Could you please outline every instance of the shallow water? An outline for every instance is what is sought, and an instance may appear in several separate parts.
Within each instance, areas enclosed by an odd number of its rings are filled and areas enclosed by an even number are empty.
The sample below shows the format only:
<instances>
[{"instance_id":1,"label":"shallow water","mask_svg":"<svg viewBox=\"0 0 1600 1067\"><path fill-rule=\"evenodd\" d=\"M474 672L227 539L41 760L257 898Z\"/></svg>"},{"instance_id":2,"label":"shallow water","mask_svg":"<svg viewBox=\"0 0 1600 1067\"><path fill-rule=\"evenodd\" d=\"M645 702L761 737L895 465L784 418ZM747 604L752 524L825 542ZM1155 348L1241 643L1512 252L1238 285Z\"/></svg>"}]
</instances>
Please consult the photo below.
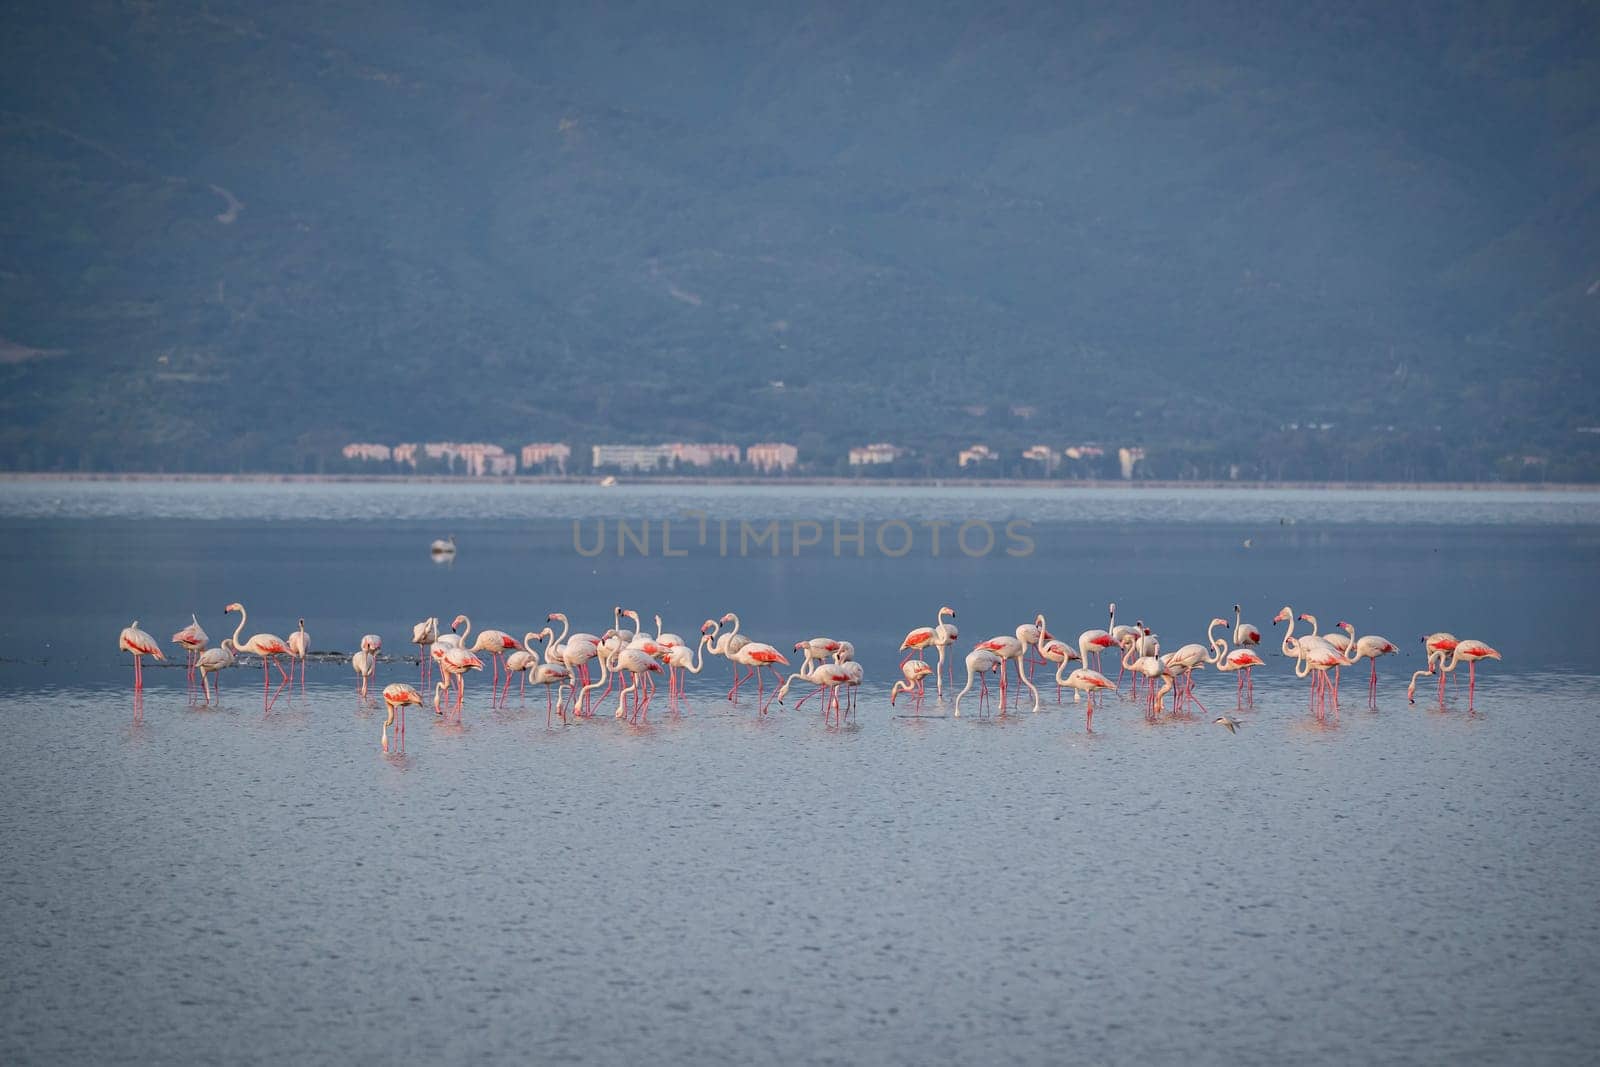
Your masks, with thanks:
<instances>
[{"instance_id":1,"label":"shallow water","mask_svg":"<svg viewBox=\"0 0 1600 1067\"><path fill-rule=\"evenodd\" d=\"M1580 650L1600 559L1592 518L1510 516L1447 522L1443 514L1261 523L1125 513L1073 521L977 493L920 514L1036 519L1032 556L795 556L579 557L566 524L581 507L462 518L452 492L413 491L423 519L264 517L299 487L251 487L250 519L192 519L114 497L106 518L30 516L0 489L7 600L1 612L0 909L0 1058L6 1061L216 1059L255 1061L482 1057L613 1062L766 1059L863 1062L1340 1060L1590 1062L1600 1040L1600 910L1593 904L1600 831L1592 700L1594 660ZM137 723L114 633L132 617L163 639L196 611L217 641L229 599L252 607L251 629L287 630L304 613L317 648L346 649L375 628L398 654L416 617L466 610L481 625L533 629L551 609L598 630L618 598L690 635L702 617L731 609L775 645L823 632L855 640L869 672L854 727L827 729L813 703L764 716L724 700L728 667L710 665L676 713L662 696L646 729L609 719L546 730L543 694L492 712L484 678L470 679L464 729L414 709L404 756L379 751L380 708L359 702L348 665L324 661L265 713L257 670L230 671L220 708L190 707L180 670L155 668ZM974 640L1046 610L1057 632L1102 624L1109 597L1178 646L1238 599L1261 628L1285 600L1408 640L1437 628L1492 641L1507 657L1480 672L1475 710L1403 700L1417 654L1383 661L1378 711L1365 708L1364 671L1348 677L1339 717L1319 724L1279 655L1258 675L1256 708L1233 713L1232 681L1203 673L1198 690L1212 714L1151 724L1132 702L1109 701L1087 729L1081 709L1047 700L1041 713L907 719L885 699L899 637L948 600ZM453 565L433 565L424 548L448 523L462 547ZM721 514L770 518L770 497L732 495ZM377 681L415 680L416 665L389 660ZM897 498L859 511L870 522L904 515ZM651 514L625 489L610 516ZM1245 721L1236 736L1209 722L1224 709Z\"/></svg>"}]
</instances>

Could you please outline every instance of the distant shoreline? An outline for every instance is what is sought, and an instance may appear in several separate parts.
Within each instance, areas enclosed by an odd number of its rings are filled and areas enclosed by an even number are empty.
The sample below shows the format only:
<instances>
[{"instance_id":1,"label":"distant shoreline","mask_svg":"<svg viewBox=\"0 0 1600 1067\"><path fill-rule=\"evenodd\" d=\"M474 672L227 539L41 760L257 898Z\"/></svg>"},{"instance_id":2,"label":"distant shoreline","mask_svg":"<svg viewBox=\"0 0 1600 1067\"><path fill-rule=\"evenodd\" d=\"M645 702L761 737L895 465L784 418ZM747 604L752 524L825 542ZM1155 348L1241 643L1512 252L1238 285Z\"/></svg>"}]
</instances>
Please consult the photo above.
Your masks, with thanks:
<instances>
[{"instance_id":1,"label":"distant shoreline","mask_svg":"<svg viewBox=\"0 0 1600 1067\"><path fill-rule=\"evenodd\" d=\"M1054 489L1062 491L1112 489L1129 491L1182 489L1423 491L1600 492L1600 483L1449 482L1391 482L1213 481L1114 480L1068 481L1037 479L941 479L796 477L717 477L674 475L651 475L638 477L618 476L618 487L657 486L684 486L890 488L963 488ZM0 483L55 482L85 482L295 484L439 484L510 487L544 485L599 486L599 476L526 475L482 477L456 475L239 473L225 474L74 472L0 472Z\"/></svg>"}]
</instances>

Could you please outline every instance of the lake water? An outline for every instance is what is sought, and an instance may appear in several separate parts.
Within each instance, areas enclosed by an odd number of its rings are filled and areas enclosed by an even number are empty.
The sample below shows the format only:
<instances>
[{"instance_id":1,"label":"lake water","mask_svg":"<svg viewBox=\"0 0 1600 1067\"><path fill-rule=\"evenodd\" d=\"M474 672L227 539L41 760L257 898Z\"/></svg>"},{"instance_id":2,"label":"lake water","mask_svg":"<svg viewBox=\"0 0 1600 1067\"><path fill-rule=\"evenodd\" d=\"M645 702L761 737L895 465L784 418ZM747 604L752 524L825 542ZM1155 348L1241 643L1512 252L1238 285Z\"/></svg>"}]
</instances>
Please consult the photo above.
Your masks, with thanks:
<instances>
[{"instance_id":1,"label":"lake water","mask_svg":"<svg viewBox=\"0 0 1600 1067\"><path fill-rule=\"evenodd\" d=\"M0 608L0 909L0 1061L14 1062L407 1060L929 1062L1202 1061L1592 1062L1600 1048L1600 778L1593 720L1592 606L1600 577L1600 494L1106 491L48 483L0 483L0 545L8 594ZM782 648L817 633L853 640L868 673L855 725L830 730L813 703L764 716L723 699L730 669L713 662L675 710L661 695L642 729L609 718L547 730L543 694L496 711L475 674L460 729L414 709L404 756L379 750L381 707L359 702L349 664L329 659L264 712L258 669L229 671L220 707L192 707L181 668L150 668L137 722L116 632L134 618L163 640L196 612L215 642L233 630L221 607L244 601L252 630L286 633L304 615L316 649L347 653L370 630L402 656L413 621L458 613L517 634L564 610L581 629L604 630L619 601L689 636L704 618L736 610L747 631ZM1388 636L1407 651L1381 662L1378 709L1366 708L1363 664L1337 717L1318 722L1284 659L1268 650L1253 710L1233 711L1233 682L1204 671L1197 688L1212 714L1149 723L1137 704L1113 698L1087 724L1071 703L991 717L901 718L886 700L902 635L951 603L967 645L1045 612L1058 635L1102 625L1111 599L1177 648L1236 603L1275 642L1268 620L1283 604ZM1476 706L1404 701L1422 632L1486 639L1506 656L1480 670ZM461 548L452 564L434 564L426 545L451 532ZM415 663L382 662L376 682L416 680ZM1223 710L1244 722L1235 735L1209 721Z\"/></svg>"}]
</instances>

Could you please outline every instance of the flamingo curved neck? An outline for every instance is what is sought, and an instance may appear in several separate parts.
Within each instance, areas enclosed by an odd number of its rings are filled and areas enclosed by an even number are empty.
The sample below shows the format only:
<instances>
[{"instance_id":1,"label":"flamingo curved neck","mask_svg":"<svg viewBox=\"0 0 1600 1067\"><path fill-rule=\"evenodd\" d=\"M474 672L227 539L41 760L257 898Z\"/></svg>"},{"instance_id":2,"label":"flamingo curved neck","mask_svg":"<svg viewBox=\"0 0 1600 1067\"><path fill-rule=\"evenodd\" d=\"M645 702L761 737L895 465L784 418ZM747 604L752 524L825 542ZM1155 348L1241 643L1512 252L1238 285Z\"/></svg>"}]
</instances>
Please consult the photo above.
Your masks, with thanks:
<instances>
[{"instance_id":1,"label":"flamingo curved neck","mask_svg":"<svg viewBox=\"0 0 1600 1067\"><path fill-rule=\"evenodd\" d=\"M462 615L460 617L465 624L465 628L462 630L460 635L461 647L465 648L468 647L468 637L472 629L472 623L469 617Z\"/></svg>"},{"instance_id":2,"label":"flamingo curved neck","mask_svg":"<svg viewBox=\"0 0 1600 1067\"><path fill-rule=\"evenodd\" d=\"M231 639L236 649L240 646L240 636L247 620L247 612L241 603L240 608L241 618Z\"/></svg>"}]
</instances>

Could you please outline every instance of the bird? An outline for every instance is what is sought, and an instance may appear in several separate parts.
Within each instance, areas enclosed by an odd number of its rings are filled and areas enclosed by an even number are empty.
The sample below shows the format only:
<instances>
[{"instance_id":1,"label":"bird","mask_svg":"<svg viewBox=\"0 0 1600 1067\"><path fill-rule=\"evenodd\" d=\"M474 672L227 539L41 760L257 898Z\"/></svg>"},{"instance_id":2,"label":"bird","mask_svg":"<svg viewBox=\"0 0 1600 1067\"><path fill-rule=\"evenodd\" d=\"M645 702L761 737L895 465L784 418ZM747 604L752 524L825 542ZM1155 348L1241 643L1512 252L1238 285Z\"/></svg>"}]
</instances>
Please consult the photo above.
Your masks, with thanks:
<instances>
[{"instance_id":1,"label":"bird","mask_svg":"<svg viewBox=\"0 0 1600 1067\"><path fill-rule=\"evenodd\" d=\"M396 683L386 686L382 692L382 697L387 707L387 716L383 725L382 748L386 753L389 748L388 730L391 725L396 725L397 746L403 748L405 732L405 707L409 705L421 706L422 699L416 690L408 684Z\"/></svg>"},{"instance_id":2,"label":"bird","mask_svg":"<svg viewBox=\"0 0 1600 1067\"><path fill-rule=\"evenodd\" d=\"M1047 663L1052 662L1062 665L1069 661L1080 661L1079 653L1065 642L1054 638L1041 641L1039 647L1040 655ZM1061 703L1061 692L1062 686L1058 684L1056 693L1057 703Z\"/></svg>"},{"instance_id":3,"label":"bird","mask_svg":"<svg viewBox=\"0 0 1600 1067\"><path fill-rule=\"evenodd\" d=\"M360 640L360 648L376 655L381 652L382 646L382 637L377 634L370 633L362 636Z\"/></svg>"},{"instance_id":4,"label":"bird","mask_svg":"<svg viewBox=\"0 0 1600 1067\"><path fill-rule=\"evenodd\" d=\"M625 714L625 701L630 693L634 696L632 711L628 720L636 725L647 721L649 693L639 694L645 676L653 672L658 674L663 667L655 657L638 648L629 647L622 649L612 657L611 668L616 673L626 672L634 675L633 681L628 685L619 689L619 701L614 718L622 719Z\"/></svg>"},{"instance_id":5,"label":"bird","mask_svg":"<svg viewBox=\"0 0 1600 1067\"><path fill-rule=\"evenodd\" d=\"M1312 671L1318 672L1313 678L1311 697L1316 703L1316 712L1319 719L1324 716L1326 699L1331 688L1336 713L1338 705L1338 688L1336 680L1331 683L1327 680L1327 672L1342 666L1350 666L1352 662L1340 652L1330 646L1324 645L1303 645L1303 654L1299 657L1295 672L1297 678L1304 678Z\"/></svg>"},{"instance_id":6,"label":"bird","mask_svg":"<svg viewBox=\"0 0 1600 1067\"><path fill-rule=\"evenodd\" d=\"M270 688L268 670L269 664L276 665L279 670L283 685L287 685L290 679L289 673L285 672L281 663L276 663L275 658L289 655L289 648L284 640L271 633L257 633L242 643L239 639L247 620L247 613L242 603L234 602L225 607L225 613L238 612L241 617L232 638L235 650L260 657L263 668L263 692L265 696Z\"/></svg>"},{"instance_id":7,"label":"bird","mask_svg":"<svg viewBox=\"0 0 1600 1067\"><path fill-rule=\"evenodd\" d=\"M509 655L505 661L505 674L504 691L499 698L502 703L508 696L512 673L520 675L519 702L525 698L525 688L529 671L541 663L539 651L533 648L533 641L540 638L540 633L530 631L525 634L521 648Z\"/></svg>"},{"instance_id":8,"label":"bird","mask_svg":"<svg viewBox=\"0 0 1600 1067\"><path fill-rule=\"evenodd\" d=\"M509 634L496 629L484 629L478 635L475 641L469 644L468 639L472 629L472 621L464 614L459 614L452 622L451 629L454 633L458 627L465 627L460 630L461 646L471 652L486 653L492 657L494 665L491 685L497 687L503 655L507 652L516 650L519 646Z\"/></svg>"},{"instance_id":9,"label":"bird","mask_svg":"<svg viewBox=\"0 0 1600 1067\"><path fill-rule=\"evenodd\" d=\"M191 691L195 673L196 661L200 654L205 651L208 645L208 636L199 623L196 616L191 613L191 623L173 634L171 640L186 650L186 662L187 678Z\"/></svg>"},{"instance_id":10,"label":"bird","mask_svg":"<svg viewBox=\"0 0 1600 1067\"><path fill-rule=\"evenodd\" d=\"M955 717L959 717L961 701L971 689L975 678L981 682L980 705L987 692L986 675L1003 665L1003 660L994 652L986 648L979 647L968 653L965 659L967 671L967 684L956 697L953 713Z\"/></svg>"},{"instance_id":11,"label":"bird","mask_svg":"<svg viewBox=\"0 0 1600 1067\"><path fill-rule=\"evenodd\" d=\"M812 693L797 703L797 708L813 695L831 690L824 698L825 719L830 719L832 714L839 709L838 688L849 683L850 673L844 669L844 665L837 662L821 662L809 668L804 668L788 677L775 694L775 698L781 705L791 685L797 680L805 681L815 687Z\"/></svg>"},{"instance_id":12,"label":"bird","mask_svg":"<svg viewBox=\"0 0 1600 1067\"><path fill-rule=\"evenodd\" d=\"M746 635L739 633L741 622L737 614L730 612L721 617L719 621L722 626L732 622L732 629L723 632L719 630L719 634L711 649L712 653L723 655L733 666L733 675L734 683L729 695L730 700L734 700L741 681L738 663L734 656L745 646L750 643L750 638Z\"/></svg>"},{"instance_id":13,"label":"bird","mask_svg":"<svg viewBox=\"0 0 1600 1067\"><path fill-rule=\"evenodd\" d=\"M688 646L680 644L671 648L668 653L666 662L669 670L669 692L680 696L684 695L685 674L699 674L704 666L703 660L707 644L712 641L717 624L712 620L706 620L701 629L701 638L692 653Z\"/></svg>"},{"instance_id":14,"label":"bird","mask_svg":"<svg viewBox=\"0 0 1600 1067\"><path fill-rule=\"evenodd\" d=\"M762 714L766 713L766 704L761 702L764 694L763 677L760 672L763 667L771 669L774 674L776 684L782 681L776 669L777 664L788 666L789 662L777 649L768 644L757 642L749 642L741 647L732 657L736 662L749 668L749 673L741 678L740 683L754 674L758 683L758 702Z\"/></svg>"},{"instance_id":15,"label":"bird","mask_svg":"<svg viewBox=\"0 0 1600 1067\"><path fill-rule=\"evenodd\" d=\"M1253 705L1253 667L1264 666L1264 662L1258 654L1248 647L1229 651L1225 633L1222 637L1213 636L1213 632L1217 626L1228 626L1225 619L1217 618L1212 620L1207 632L1208 642L1212 648L1212 654L1206 658L1206 662L1213 664L1219 672L1239 674L1236 683L1236 703L1242 703L1247 699ZM1235 634L1240 628L1236 625Z\"/></svg>"},{"instance_id":16,"label":"bird","mask_svg":"<svg viewBox=\"0 0 1600 1067\"><path fill-rule=\"evenodd\" d=\"M1096 669L1100 669L1099 654L1105 649L1118 646L1108 629L1115 627L1115 603L1110 603L1109 608L1109 621L1107 630L1095 629L1085 630L1079 636L1077 643L1082 663L1086 666L1091 666L1090 654L1095 656L1092 666Z\"/></svg>"},{"instance_id":17,"label":"bird","mask_svg":"<svg viewBox=\"0 0 1600 1067\"><path fill-rule=\"evenodd\" d=\"M419 684L425 684L429 671L431 645L438 639L438 618L430 617L415 624L411 641L419 647Z\"/></svg>"},{"instance_id":18,"label":"bird","mask_svg":"<svg viewBox=\"0 0 1600 1067\"><path fill-rule=\"evenodd\" d=\"M1443 674L1453 672L1462 661L1469 665L1469 694L1468 711L1472 710L1475 690L1475 663L1484 659L1502 660L1501 653L1481 641L1470 639L1463 639L1456 643L1447 666L1441 659L1437 667L1431 667L1429 673L1436 669Z\"/></svg>"},{"instance_id":19,"label":"bird","mask_svg":"<svg viewBox=\"0 0 1600 1067\"><path fill-rule=\"evenodd\" d=\"M367 695L369 681L375 672L376 658L374 654L363 648L354 653L351 658L351 666L360 679L360 694L364 699Z\"/></svg>"},{"instance_id":20,"label":"bird","mask_svg":"<svg viewBox=\"0 0 1600 1067\"><path fill-rule=\"evenodd\" d=\"M1232 718L1226 715L1222 715L1215 719L1214 723L1225 727L1231 733L1235 733L1239 725L1241 725L1240 721Z\"/></svg>"},{"instance_id":21,"label":"bird","mask_svg":"<svg viewBox=\"0 0 1600 1067\"><path fill-rule=\"evenodd\" d=\"M455 712L459 722L464 698L464 676L468 670L482 670L482 661L471 651L458 645L445 647L438 660L442 677L435 689L434 709L437 715L440 711L439 704L440 694L450 686L453 679L456 692Z\"/></svg>"},{"instance_id":22,"label":"bird","mask_svg":"<svg viewBox=\"0 0 1600 1067\"><path fill-rule=\"evenodd\" d=\"M1048 636L1044 614L1038 613L1033 622L1018 625L1014 632L1017 639L1024 647L1024 660L1030 661L1044 662L1043 657L1039 654L1038 647L1041 641ZM1032 658L1027 655L1030 649L1033 654Z\"/></svg>"},{"instance_id":23,"label":"bird","mask_svg":"<svg viewBox=\"0 0 1600 1067\"><path fill-rule=\"evenodd\" d=\"M150 656L159 661L165 661L164 655L151 635L139 628L138 620L134 620L130 625L122 630L119 635L119 651L127 651L133 655L134 669L134 692L143 691L142 670L142 657Z\"/></svg>"},{"instance_id":24,"label":"bird","mask_svg":"<svg viewBox=\"0 0 1600 1067\"><path fill-rule=\"evenodd\" d=\"M301 685L303 690L306 657L310 646L309 636L306 631L304 618L299 618L298 623L298 629L290 634L287 642L291 664L291 678L295 662L297 659L299 663Z\"/></svg>"},{"instance_id":25,"label":"bird","mask_svg":"<svg viewBox=\"0 0 1600 1067\"><path fill-rule=\"evenodd\" d=\"M959 636L958 628L952 623L942 621L947 617L954 619L956 615L955 609L944 605L938 612L932 643L938 650L936 669L936 692L942 695L943 675L947 657L947 649L955 643ZM954 689L954 665L950 662L950 684Z\"/></svg>"},{"instance_id":26,"label":"bird","mask_svg":"<svg viewBox=\"0 0 1600 1067\"><path fill-rule=\"evenodd\" d=\"M1369 685L1369 705L1376 707L1377 681L1376 661L1380 656L1399 653L1398 647L1382 636L1371 634L1364 635L1357 639L1354 633L1354 627L1348 623L1341 623L1347 630L1353 643L1345 652L1354 664L1363 658L1370 660L1371 670Z\"/></svg>"},{"instance_id":27,"label":"bird","mask_svg":"<svg viewBox=\"0 0 1600 1067\"><path fill-rule=\"evenodd\" d=\"M1058 667L1056 673L1056 685L1074 690L1074 702L1077 703L1080 697L1086 694L1088 699L1086 718L1088 725L1092 728L1095 694L1104 690L1116 690L1116 685L1099 672L1088 668L1079 668L1072 671L1064 680L1061 675L1067 665L1064 660Z\"/></svg>"},{"instance_id":28,"label":"bird","mask_svg":"<svg viewBox=\"0 0 1600 1067\"><path fill-rule=\"evenodd\" d=\"M1235 619L1234 632L1232 642L1234 646L1242 648L1251 648L1259 646L1262 636L1258 628L1253 625L1241 621L1241 607L1238 603L1234 605ZM1246 541L1247 548L1250 542Z\"/></svg>"},{"instance_id":29,"label":"bird","mask_svg":"<svg viewBox=\"0 0 1600 1067\"><path fill-rule=\"evenodd\" d=\"M233 638L224 638L218 647L206 650L197 657L196 668L200 675L205 694L206 704L211 702L209 675L236 666L236 657L233 650ZM217 682L217 695L220 702L220 676Z\"/></svg>"},{"instance_id":30,"label":"bird","mask_svg":"<svg viewBox=\"0 0 1600 1067\"><path fill-rule=\"evenodd\" d=\"M1027 647L1015 636L1008 634L1001 634L977 644L973 648L990 651L999 657L1001 664L999 672L1001 715L1005 714L1008 704L1006 663L1013 659L1017 660L1019 677L1023 674L1021 663ZM1034 711L1038 710L1038 693L1034 689L1035 699Z\"/></svg>"},{"instance_id":31,"label":"bird","mask_svg":"<svg viewBox=\"0 0 1600 1067\"><path fill-rule=\"evenodd\" d=\"M444 539L435 539L430 546L430 553L436 560L441 558L452 557L456 554L456 545L453 534Z\"/></svg>"},{"instance_id":32,"label":"bird","mask_svg":"<svg viewBox=\"0 0 1600 1067\"><path fill-rule=\"evenodd\" d=\"M932 666L921 660L911 660L902 664L903 680L895 683L891 690L891 706L895 704L898 695L902 692L914 694L916 710L920 710L925 694L925 678L936 669Z\"/></svg>"}]
</instances>

